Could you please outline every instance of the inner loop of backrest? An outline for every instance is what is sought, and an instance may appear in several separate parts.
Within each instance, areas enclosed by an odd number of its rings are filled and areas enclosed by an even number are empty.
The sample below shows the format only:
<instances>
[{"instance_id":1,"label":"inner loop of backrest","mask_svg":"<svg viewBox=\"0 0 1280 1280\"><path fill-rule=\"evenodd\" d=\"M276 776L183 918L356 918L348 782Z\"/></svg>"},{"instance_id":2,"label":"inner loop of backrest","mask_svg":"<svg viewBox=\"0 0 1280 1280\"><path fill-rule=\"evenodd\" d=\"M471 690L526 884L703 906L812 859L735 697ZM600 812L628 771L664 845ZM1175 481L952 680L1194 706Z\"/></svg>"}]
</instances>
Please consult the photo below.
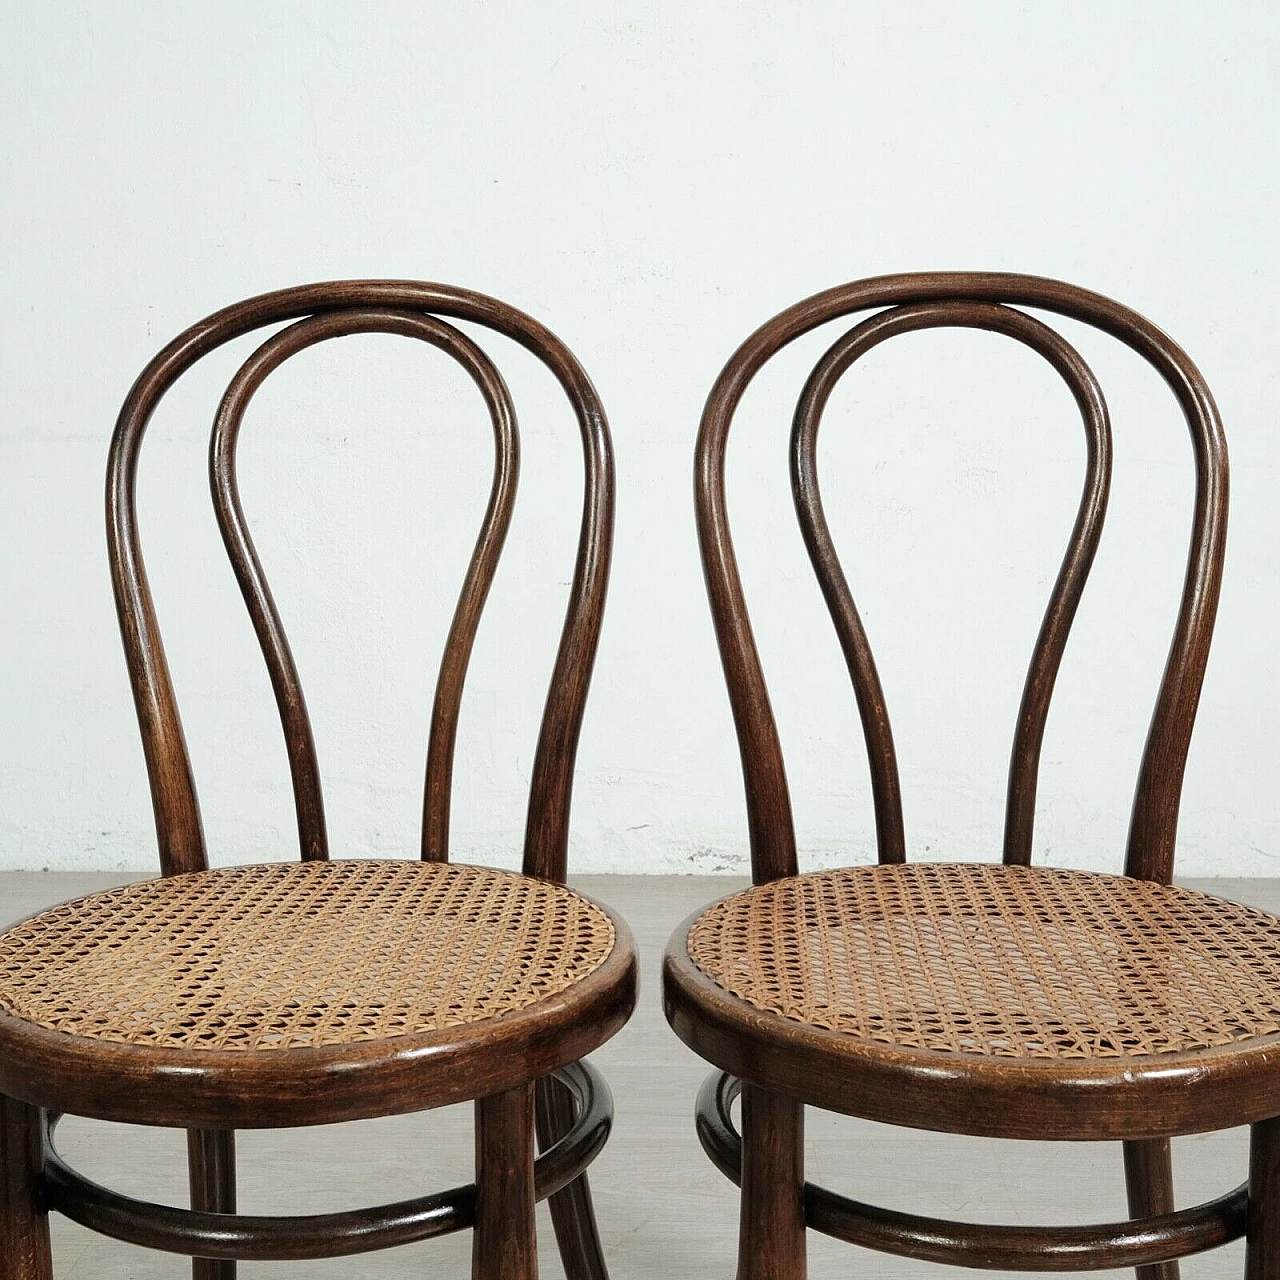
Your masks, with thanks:
<instances>
[{"instance_id":1,"label":"inner loop of backrest","mask_svg":"<svg viewBox=\"0 0 1280 1280\"><path fill-rule=\"evenodd\" d=\"M1052 691L1070 630L1101 535L1111 478L1111 430L1106 404L1095 376L1078 352L1055 331L1032 316L999 304L953 300L900 306L875 314L841 336L820 359L803 388L794 417L791 444L792 491L802 534L842 648L854 688L868 754L880 862L903 862L906 854L900 781L889 716L872 651L833 543L823 507L817 467L817 440L824 410L838 382L857 360L886 340L899 334L940 327L977 328L1012 337L1043 356L1065 381L1082 415L1087 445L1086 473L1074 527L1043 619L1024 686L1010 761L1004 841L1004 861L1026 865L1030 862L1039 759Z\"/></svg>"},{"instance_id":2,"label":"inner loop of backrest","mask_svg":"<svg viewBox=\"0 0 1280 1280\"><path fill-rule=\"evenodd\" d=\"M495 440L495 468L488 505L457 604L441 660L431 724L424 789L422 856L428 860L447 861L452 766L463 683L480 617L511 520L519 467L519 445L515 411L507 386L488 356L468 337L452 325L426 314L364 307L308 317L271 336L245 361L228 387L216 415L210 441L210 484L219 528L268 667L287 747L303 860L328 858L328 846L318 759L305 700L289 643L241 506L236 468L237 447L244 415L253 396L272 372L301 351L329 339L361 333L384 333L419 339L448 353L464 368L480 390L491 418Z\"/></svg>"}]
</instances>

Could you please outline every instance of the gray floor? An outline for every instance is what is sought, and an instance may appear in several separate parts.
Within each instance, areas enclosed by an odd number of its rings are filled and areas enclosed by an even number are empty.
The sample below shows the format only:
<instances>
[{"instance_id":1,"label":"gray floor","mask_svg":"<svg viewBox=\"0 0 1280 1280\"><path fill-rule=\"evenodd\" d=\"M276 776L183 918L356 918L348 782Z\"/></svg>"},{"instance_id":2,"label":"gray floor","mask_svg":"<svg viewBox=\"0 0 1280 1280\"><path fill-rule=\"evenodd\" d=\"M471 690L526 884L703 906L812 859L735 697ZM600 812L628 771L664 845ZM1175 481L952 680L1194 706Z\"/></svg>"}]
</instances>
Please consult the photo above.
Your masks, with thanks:
<instances>
[{"instance_id":1,"label":"gray floor","mask_svg":"<svg viewBox=\"0 0 1280 1280\"><path fill-rule=\"evenodd\" d=\"M723 878L585 877L581 889L617 907L631 923L643 957L640 1007L629 1026L593 1058L611 1081L617 1109L614 1136L591 1172L597 1210L614 1280L706 1280L733 1277L737 1194L701 1154L690 1120L694 1095L708 1068L669 1033L658 1007L659 956L668 934L685 915L740 883ZM1002 1142L934 1136L810 1111L807 1175L849 1195L889 1206L976 1220L1022 1223L1108 1220L1125 1216L1119 1147ZM241 1208L247 1212L314 1212L393 1200L471 1180L471 1108L457 1107L413 1116L312 1129L240 1134ZM177 1133L68 1119L60 1132L61 1149L84 1171L130 1194L180 1203L185 1184L184 1141ZM241 1263L245 1280L382 1280L469 1275L469 1236L458 1236L361 1257L312 1263ZM56 1280L158 1280L189 1275L185 1260L115 1244L60 1219L53 1230ZM1236 1131L1176 1141L1178 1203L1188 1204L1217 1195L1245 1178L1247 1134ZM906 1280L973 1274L860 1251L810 1233L812 1277L859 1276ZM118 875L0 874L0 923L126 878ZM1280 881L1211 881L1196 886L1274 910L1280 907ZM1235 1277L1243 1272L1240 1244L1182 1264L1184 1280ZM543 1277L562 1275L545 1209L540 1209L539 1230Z\"/></svg>"}]
</instances>

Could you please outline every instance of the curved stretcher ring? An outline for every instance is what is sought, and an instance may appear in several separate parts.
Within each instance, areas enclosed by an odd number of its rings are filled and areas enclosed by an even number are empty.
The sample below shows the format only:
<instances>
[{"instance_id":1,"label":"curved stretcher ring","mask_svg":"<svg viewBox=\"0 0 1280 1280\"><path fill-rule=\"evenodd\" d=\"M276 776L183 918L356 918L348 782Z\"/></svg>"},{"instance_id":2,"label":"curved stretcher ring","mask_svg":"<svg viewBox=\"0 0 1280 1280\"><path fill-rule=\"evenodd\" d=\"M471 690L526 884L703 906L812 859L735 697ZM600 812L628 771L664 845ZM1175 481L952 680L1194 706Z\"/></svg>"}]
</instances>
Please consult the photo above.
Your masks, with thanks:
<instances>
[{"instance_id":1,"label":"curved stretcher ring","mask_svg":"<svg viewBox=\"0 0 1280 1280\"><path fill-rule=\"evenodd\" d=\"M307 1216L258 1216L203 1212L138 1200L101 1186L70 1167L54 1148L53 1133L61 1115L48 1112L44 1128L45 1169L43 1190L46 1206L101 1234L144 1247L204 1258L244 1260L296 1260L343 1256L394 1247L468 1228L474 1224L476 1196L474 1183L435 1194L374 1207ZM574 1126L535 1161L535 1195L539 1202L568 1185L584 1171L604 1147L614 1119L612 1097L604 1077L584 1059L552 1074L574 1094L577 1114Z\"/></svg>"}]
</instances>

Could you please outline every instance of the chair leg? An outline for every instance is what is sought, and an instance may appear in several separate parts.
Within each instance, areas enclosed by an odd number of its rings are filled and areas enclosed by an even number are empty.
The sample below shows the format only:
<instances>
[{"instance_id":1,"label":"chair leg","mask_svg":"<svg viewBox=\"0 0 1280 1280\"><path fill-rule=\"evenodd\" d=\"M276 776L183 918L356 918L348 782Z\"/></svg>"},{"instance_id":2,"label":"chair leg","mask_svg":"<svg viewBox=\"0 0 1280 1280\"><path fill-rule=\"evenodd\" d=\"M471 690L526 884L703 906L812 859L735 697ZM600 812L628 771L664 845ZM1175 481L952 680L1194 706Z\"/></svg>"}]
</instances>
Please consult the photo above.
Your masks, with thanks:
<instances>
[{"instance_id":1,"label":"chair leg","mask_svg":"<svg viewBox=\"0 0 1280 1280\"><path fill-rule=\"evenodd\" d=\"M608 1273L597 1228L587 1176L583 1174L549 1198L549 1206L566 1280L608 1280ZM538 1081L536 1088L536 1121L539 1146L544 1150L552 1145L570 1129L575 1119L575 1107L572 1092L558 1080L548 1077Z\"/></svg>"},{"instance_id":2,"label":"chair leg","mask_svg":"<svg viewBox=\"0 0 1280 1280\"><path fill-rule=\"evenodd\" d=\"M1280 1280L1280 1119L1272 1119L1252 1125L1251 1131L1245 1280Z\"/></svg>"},{"instance_id":3,"label":"chair leg","mask_svg":"<svg viewBox=\"0 0 1280 1280\"><path fill-rule=\"evenodd\" d=\"M0 1280L53 1280L48 1218L40 1198L40 1183L43 1167L43 1139L39 1109L0 1095L0 1259Z\"/></svg>"},{"instance_id":4,"label":"chair leg","mask_svg":"<svg viewBox=\"0 0 1280 1280\"><path fill-rule=\"evenodd\" d=\"M472 1280L537 1280L534 1172L534 1088L532 1084L476 1101L476 1212L473 1239Z\"/></svg>"},{"instance_id":5,"label":"chair leg","mask_svg":"<svg viewBox=\"0 0 1280 1280\"><path fill-rule=\"evenodd\" d=\"M1123 1142L1124 1165L1129 1212L1133 1219L1172 1212L1175 1207L1170 1142L1166 1139ZM1136 1267L1136 1280L1179 1280L1180 1270L1176 1261Z\"/></svg>"},{"instance_id":6,"label":"chair leg","mask_svg":"<svg viewBox=\"0 0 1280 1280\"><path fill-rule=\"evenodd\" d=\"M196 1210L219 1213L235 1213L236 1207L235 1134L230 1130L188 1130L187 1137L191 1208ZM236 1280L236 1264L235 1260L192 1258L192 1280Z\"/></svg>"},{"instance_id":7,"label":"chair leg","mask_svg":"<svg viewBox=\"0 0 1280 1280\"><path fill-rule=\"evenodd\" d=\"M800 1102L744 1082L741 1095L743 1144L739 1249L737 1280L804 1280L807 1272L804 1194L804 1107Z\"/></svg>"}]
</instances>

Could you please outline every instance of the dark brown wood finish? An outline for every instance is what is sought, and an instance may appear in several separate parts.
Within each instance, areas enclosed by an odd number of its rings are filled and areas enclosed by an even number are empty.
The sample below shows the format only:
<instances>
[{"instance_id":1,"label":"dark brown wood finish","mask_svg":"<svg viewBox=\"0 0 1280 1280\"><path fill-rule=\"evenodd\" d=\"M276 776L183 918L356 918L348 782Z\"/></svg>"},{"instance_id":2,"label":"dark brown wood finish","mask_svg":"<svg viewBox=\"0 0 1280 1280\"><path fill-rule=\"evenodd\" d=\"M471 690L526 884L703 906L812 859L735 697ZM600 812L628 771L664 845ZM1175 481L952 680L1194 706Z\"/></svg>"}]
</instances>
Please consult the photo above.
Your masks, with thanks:
<instances>
[{"instance_id":1,"label":"dark brown wood finish","mask_svg":"<svg viewBox=\"0 0 1280 1280\"><path fill-rule=\"evenodd\" d=\"M1248 1221L1245 1280L1280 1280L1280 1119L1273 1118L1254 1125L1251 1132L1248 1196Z\"/></svg>"},{"instance_id":2,"label":"dark brown wood finish","mask_svg":"<svg viewBox=\"0 0 1280 1280\"><path fill-rule=\"evenodd\" d=\"M0 1091L49 1109L120 1122L138 1122L141 1111L152 1124L213 1129L294 1127L411 1112L466 1101L547 1075L595 1050L625 1024L635 1001L635 947L622 919L610 912L618 936L614 952L596 971L554 1000L484 1022L427 1033L321 1048L243 1051L194 1055L187 1050L94 1042L44 1029L0 1012Z\"/></svg>"},{"instance_id":3,"label":"dark brown wood finish","mask_svg":"<svg viewBox=\"0 0 1280 1280\"><path fill-rule=\"evenodd\" d=\"M43 1195L43 1150L41 1118L38 1110L9 1097L0 1096L0 1208L0 1280L53 1280L48 1217Z\"/></svg>"},{"instance_id":4,"label":"dark brown wood finish","mask_svg":"<svg viewBox=\"0 0 1280 1280\"><path fill-rule=\"evenodd\" d=\"M551 999L441 1030L310 1048L205 1051L93 1040L0 1013L0 1091L5 1097L3 1229L21 1244L23 1263L0 1263L2 1280L49 1280L44 1200L93 1228L143 1245L192 1255L195 1280L234 1280L236 1258L307 1258L352 1253L421 1239L478 1224L476 1275L532 1275L532 1197L549 1196L570 1280L607 1280L584 1171L608 1136L612 1105L606 1086L581 1059L621 1028L635 1004L635 948L623 920L611 913L614 947L592 972ZM134 503L144 431L163 395L202 356L259 328L276 328L241 365L216 410L208 470L216 517L272 680L291 770L302 860L329 858L317 753L296 666L240 501L235 454L245 412L264 380L293 354L348 333L386 333L418 339L452 356L475 382L492 422L495 450L493 486L442 655L428 740L421 855L426 862L447 862L453 758L463 685L476 632L511 518L519 466L519 438L511 395L488 355L450 320L472 323L516 340L541 360L559 381L578 422L584 457L583 513L573 582L537 744L527 813L523 873L541 880L565 882L574 760L601 626L613 537L614 487L611 443L600 399L574 355L546 327L498 300L449 286L411 281L350 281L290 288L228 307L187 330L162 350L134 383L119 417L107 467L107 526L110 567L151 787L162 873L209 875L195 783L143 561ZM324 1123L420 1110L473 1099L477 1102L478 1185L396 1205L304 1218L254 1218L236 1213L234 1130ZM40 1142L39 1111L187 1128L192 1210L143 1204L86 1181ZM544 1098L543 1153L534 1166L534 1088ZM505 1219L527 1200L529 1241Z\"/></svg>"},{"instance_id":5,"label":"dark brown wood finish","mask_svg":"<svg viewBox=\"0 0 1280 1280\"><path fill-rule=\"evenodd\" d=\"M1004 861L1029 865L1039 758L1050 698L1070 629L1100 539L1111 475L1111 430L1106 406L1095 378L1079 354L1054 331L1025 313L991 303L942 302L895 307L863 322L839 339L819 361L803 390L795 416L791 457L792 488L803 536L841 642L855 690L871 765L880 862L903 862L906 855L900 784L888 713L871 650L831 538L821 500L817 466L818 430L832 391L854 362L880 343L899 334L935 327L967 327L990 330L1017 339L1046 358L1068 385L1084 419L1088 456L1086 477L1075 528L1047 610L1024 689L1011 760Z\"/></svg>"},{"instance_id":6,"label":"dark brown wood finish","mask_svg":"<svg viewBox=\"0 0 1280 1280\"><path fill-rule=\"evenodd\" d=\"M804 1107L789 1097L747 1083L742 1090L743 1135L741 1164L740 1245L736 1280L803 1280L807 1273L804 1190Z\"/></svg>"},{"instance_id":7,"label":"dark brown wood finish","mask_svg":"<svg viewBox=\"0 0 1280 1280\"><path fill-rule=\"evenodd\" d=\"M784 311L749 337L725 366L704 408L695 461L696 516L705 577L742 758L754 882L759 885L798 873L792 810L781 749L735 559L725 494L725 450L734 414L751 380L777 351L823 324L872 311L828 346L801 391L790 438L792 490L802 533L846 659L868 750L880 864L900 863L907 851L898 768L889 717L871 649L828 530L818 477L817 442L823 412L838 381L862 355L892 336L943 325L979 328L1013 338L1041 354L1064 380L1084 420L1088 458L1078 513L1031 658L1011 751L1002 861L1030 865L1040 751L1049 704L1070 629L1100 539L1111 477L1111 430L1103 392L1078 351L1024 307L1081 321L1122 341L1150 363L1173 392L1188 423L1196 474L1196 495L1182 600L1137 779L1124 871L1132 877L1171 882L1181 785L1220 592L1227 520L1228 468L1221 422L1205 381L1181 348L1147 320L1110 299L1054 280L998 273L931 273L872 278L825 291ZM872 1247L966 1265L1042 1269L1134 1265L1140 1280L1177 1280L1176 1258L1233 1239L1244 1231L1242 1191L1195 1210L1175 1211L1167 1136L1252 1123L1257 1137L1280 1111L1280 1078L1274 1068L1280 1036L1264 1035L1217 1048L1119 1060L999 1058L877 1043L767 1012L709 978L691 959L688 938L697 915L675 931L664 962L664 1009L673 1028L696 1051L751 1089L871 1119L938 1130L999 1137L1123 1140L1132 1224L1084 1228L987 1228L890 1213L810 1186L806 1192L808 1225ZM716 1119L723 1094L704 1090L697 1122L713 1159L738 1144ZM725 1168L750 1167L755 1136L744 1105L744 1135ZM755 1249L744 1210L740 1267Z\"/></svg>"},{"instance_id":8,"label":"dark brown wood finish","mask_svg":"<svg viewBox=\"0 0 1280 1280\"><path fill-rule=\"evenodd\" d=\"M806 1225L846 1242L902 1256L964 1266L998 1269L1066 1271L1149 1265L1147 1259L1190 1255L1219 1247L1245 1234L1248 1199L1247 1184L1203 1205L1130 1222L1064 1227L1028 1227L954 1222L863 1204L808 1182L803 1186ZM698 1136L711 1161L735 1184L742 1184L743 1142L732 1123L731 1106L743 1086L740 1080L723 1072L712 1072L700 1091L696 1113Z\"/></svg>"},{"instance_id":9,"label":"dark brown wood finish","mask_svg":"<svg viewBox=\"0 0 1280 1280\"><path fill-rule=\"evenodd\" d=\"M191 1209L200 1212L234 1214L236 1210L235 1134L229 1130L196 1130L187 1130ZM193 1280L235 1280L235 1262L223 1259L195 1258L192 1265Z\"/></svg>"},{"instance_id":10,"label":"dark brown wood finish","mask_svg":"<svg viewBox=\"0 0 1280 1280\"><path fill-rule=\"evenodd\" d=\"M667 1019L680 1038L719 1068L828 1110L933 1131L1015 1139L1090 1140L1156 1139L1251 1124L1280 1110L1280 1081L1274 1076L1280 1034L1248 1040L1242 1052L1230 1047L1141 1058L1005 1059L877 1044L765 1013L718 986L690 961L686 939L695 915L674 932L663 960L663 1002Z\"/></svg>"},{"instance_id":11,"label":"dark brown wood finish","mask_svg":"<svg viewBox=\"0 0 1280 1280\"><path fill-rule=\"evenodd\" d=\"M585 372L561 341L530 317L490 297L437 284L407 281L349 281L290 288L226 308L183 333L159 353L136 380L121 411L110 452L107 482L108 547L118 612L142 731L164 872L204 869L207 864L195 785L145 569L137 524L135 492L139 456L146 428L161 398L186 370L209 352L255 329L299 319L315 321L289 337L277 334L245 365L220 409L211 452L211 476L219 520L275 686L292 766L303 856L324 856L318 774L302 693L278 617L244 522L235 486L234 447L243 401L288 354L342 332L411 332L456 356L481 387L495 421L500 453L490 508L464 586L442 666L442 690L433 723L442 756L478 614L505 531L516 460L509 395L486 358L464 336L437 321L441 315L483 325L520 343L544 361L563 387L581 427L586 475L582 528L569 603L534 762L526 835L525 871L562 882L566 863L573 765L601 624L612 546L614 501L612 452L602 405Z\"/></svg>"},{"instance_id":12,"label":"dark brown wood finish","mask_svg":"<svg viewBox=\"0 0 1280 1280\"><path fill-rule=\"evenodd\" d=\"M784 346L823 324L866 310L894 308L836 344L813 373L796 413L796 501L829 603L838 605L837 631L855 655L849 669L860 704L883 715L883 700L860 653L870 651L851 624L856 615L846 584L832 573L835 557L821 515L812 450L822 406L839 376L858 356L895 332L947 324L994 329L1012 335L1045 355L1067 381L1086 419L1091 457L1081 510L1034 654L1016 740L1024 749L1012 762L1014 775L1028 772L1040 704L1047 701L1065 637L1095 546L1109 479L1106 414L1092 374L1064 341L1027 318L1015 319L1009 308L1022 305L1060 314L1107 331L1143 356L1169 384L1188 420L1196 468L1197 492L1185 586L1177 623L1139 774L1125 867L1128 873L1167 882L1171 876L1181 782L1215 618L1225 547L1228 481L1225 441L1216 407L1201 374L1179 346L1143 317L1105 297L1058 281L1000 273L935 273L878 277L828 290L789 308L752 335L731 358L709 395L698 439L695 468L696 517L706 580L739 739L746 785L754 879L761 881L796 872L794 827L780 745L734 555L725 496L725 460L729 430L740 399L759 369ZM1027 785L1011 778L1005 842L1010 861L1021 860ZM873 781L898 773L887 733L872 755ZM892 798L876 792L877 811L894 811ZM895 852L892 833L880 833L881 848Z\"/></svg>"},{"instance_id":13,"label":"dark brown wood finish","mask_svg":"<svg viewBox=\"0 0 1280 1280\"><path fill-rule=\"evenodd\" d=\"M475 1224L475 1184L392 1204L302 1217L212 1213L135 1200L97 1184L68 1166L56 1150L53 1131L59 1118L54 1113L46 1118L44 1193L50 1208L93 1230L140 1246L182 1254L200 1254L217 1259L294 1260L344 1256L399 1246L469 1228ZM575 1098L578 1114L573 1131L537 1157L533 1170L536 1199L553 1198L580 1181L580 1175L605 1146L612 1123L612 1102L605 1080L588 1063L579 1062L555 1074Z\"/></svg>"},{"instance_id":14,"label":"dark brown wood finish","mask_svg":"<svg viewBox=\"0 0 1280 1280\"><path fill-rule=\"evenodd\" d=\"M585 1179L578 1179L569 1184L561 1194L552 1197L549 1205L558 1247L568 1275L584 1280L608 1280L594 1209ZM540 1150L545 1151L571 1131L575 1122L575 1107L572 1092L563 1082L553 1077L544 1077L538 1081L536 1088L536 1131Z\"/></svg>"},{"instance_id":15,"label":"dark brown wood finish","mask_svg":"<svg viewBox=\"0 0 1280 1280\"><path fill-rule=\"evenodd\" d=\"M215 421L210 450L210 478L219 525L271 674L289 752L303 858L328 857L318 765L313 736L292 654L241 507L236 469L236 451L243 417L255 392L275 369L297 353L320 342L355 333L388 333L422 340L452 355L474 380L490 413L495 436L496 465L489 505L464 582L443 654L432 718L425 786L422 855L427 860L446 861L453 758L463 685L475 635L514 509L519 449L514 406L502 377L481 349L456 328L431 316L374 309L355 309L309 317L272 336L242 366L224 396Z\"/></svg>"},{"instance_id":16,"label":"dark brown wood finish","mask_svg":"<svg viewBox=\"0 0 1280 1280\"><path fill-rule=\"evenodd\" d=\"M1171 1213L1175 1210L1175 1200L1170 1142L1165 1138L1142 1141L1130 1141L1123 1144L1124 1169L1129 1212L1133 1219L1146 1219ZM1177 1263L1158 1263L1136 1268L1136 1280L1179 1280Z\"/></svg>"},{"instance_id":17,"label":"dark brown wood finish","mask_svg":"<svg viewBox=\"0 0 1280 1280\"><path fill-rule=\"evenodd\" d=\"M537 1263L534 1180L534 1093L532 1084L476 1101L476 1218L473 1237L472 1280L537 1280Z\"/></svg>"}]
</instances>

